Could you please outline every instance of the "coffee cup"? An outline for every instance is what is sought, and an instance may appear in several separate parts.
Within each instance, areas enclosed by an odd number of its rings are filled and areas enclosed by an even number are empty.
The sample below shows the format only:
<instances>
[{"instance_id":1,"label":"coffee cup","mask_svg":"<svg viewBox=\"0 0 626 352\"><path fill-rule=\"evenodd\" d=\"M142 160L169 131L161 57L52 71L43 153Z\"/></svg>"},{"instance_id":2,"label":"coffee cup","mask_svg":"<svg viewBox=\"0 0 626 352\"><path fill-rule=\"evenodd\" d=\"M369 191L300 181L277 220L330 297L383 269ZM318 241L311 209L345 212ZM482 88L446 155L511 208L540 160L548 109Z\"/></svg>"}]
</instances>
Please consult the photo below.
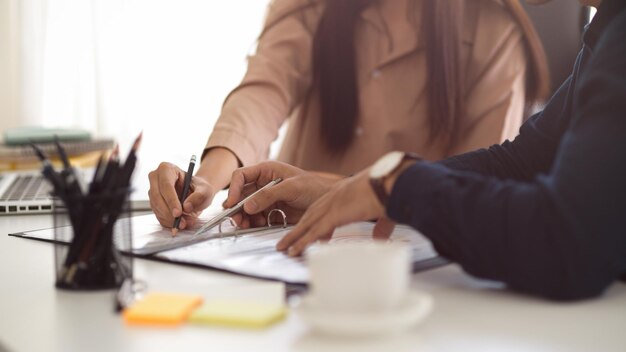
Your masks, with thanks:
<instances>
[{"instance_id":1,"label":"coffee cup","mask_svg":"<svg viewBox=\"0 0 626 352\"><path fill-rule=\"evenodd\" d=\"M311 296L319 307L323 309L346 312L375 312L388 310L398 306L405 297L408 291L410 278L410 250L406 244L380 241L357 243L338 243L322 245L306 254L310 273L310 282Z\"/></svg>"}]
</instances>

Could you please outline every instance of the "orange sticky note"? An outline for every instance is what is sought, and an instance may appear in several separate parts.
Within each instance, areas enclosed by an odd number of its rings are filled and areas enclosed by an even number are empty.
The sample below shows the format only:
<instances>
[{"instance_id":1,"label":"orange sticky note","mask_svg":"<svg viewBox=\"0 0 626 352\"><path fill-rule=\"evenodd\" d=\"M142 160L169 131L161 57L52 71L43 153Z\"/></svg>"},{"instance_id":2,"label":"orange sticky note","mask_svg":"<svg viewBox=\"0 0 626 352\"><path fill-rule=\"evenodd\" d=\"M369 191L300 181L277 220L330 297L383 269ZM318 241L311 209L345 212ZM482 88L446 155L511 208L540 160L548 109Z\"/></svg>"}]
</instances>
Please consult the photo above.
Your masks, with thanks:
<instances>
[{"instance_id":1,"label":"orange sticky note","mask_svg":"<svg viewBox=\"0 0 626 352\"><path fill-rule=\"evenodd\" d=\"M144 298L122 312L125 323L133 325L150 325L173 326L179 325L184 322L194 309L202 304L203 299L199 296L193 295L166 293L150 293Z\"/></svg>"}]
</instances>

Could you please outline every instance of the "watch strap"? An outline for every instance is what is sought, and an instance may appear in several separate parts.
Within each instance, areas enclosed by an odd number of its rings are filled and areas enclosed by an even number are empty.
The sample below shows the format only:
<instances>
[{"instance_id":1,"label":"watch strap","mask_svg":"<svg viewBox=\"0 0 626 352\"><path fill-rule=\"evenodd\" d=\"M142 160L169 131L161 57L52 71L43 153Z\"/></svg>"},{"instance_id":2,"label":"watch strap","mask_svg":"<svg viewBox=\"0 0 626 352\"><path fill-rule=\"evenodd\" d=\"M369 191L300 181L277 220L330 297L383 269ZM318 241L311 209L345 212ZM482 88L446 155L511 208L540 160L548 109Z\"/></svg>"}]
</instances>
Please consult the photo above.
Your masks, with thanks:
<instances>
[{"instance_id":1,"label":"watch strap","mask_svg":"<svg viewBox=\"0 0 626 352\"><path fill-rule=\"evenodd\" d=\"M384 185L385 181L389 175L393 174L406 160L416 160L414 161L423 160L417 154L410 152L405 152L403 157L401 161L394 169L390 170L388 174L378 178L370 178L370 184L381 204L385 207L389 196L386 191Z\"/></svg>"},{"instance_id":2,"label":"watch strap","mask_svg":"<svg viewBox=\"0 0 626 352\"><path fill-rule=\"evenodd\" d=\"M385 190L384 185L384 178L370 178L370 184L380 203L385 207L386 203L388 197Z\"/></svg>"}]
</instances>

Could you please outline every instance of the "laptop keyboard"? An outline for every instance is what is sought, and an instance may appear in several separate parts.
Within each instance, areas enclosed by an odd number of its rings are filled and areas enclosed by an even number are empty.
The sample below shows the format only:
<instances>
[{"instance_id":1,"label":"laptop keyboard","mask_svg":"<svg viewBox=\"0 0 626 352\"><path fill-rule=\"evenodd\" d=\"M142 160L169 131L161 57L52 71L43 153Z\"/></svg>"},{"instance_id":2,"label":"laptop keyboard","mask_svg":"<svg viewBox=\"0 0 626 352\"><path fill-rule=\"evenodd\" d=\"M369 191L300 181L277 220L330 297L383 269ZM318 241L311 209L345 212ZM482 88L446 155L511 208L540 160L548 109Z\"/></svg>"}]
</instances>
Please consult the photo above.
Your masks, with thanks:
<instances>
[{"instance_id":1,"label":"laptop keyboard","mask_svg":"<svg viewBox=\"0 0 626 352\"><path fill-rule=\"evenodd\" d=\"M40 175L19 175L14 179L12 183L0 197L0 201L39 200L49 199L52 188L50 184Z\"/></svg>"}]
</instances>

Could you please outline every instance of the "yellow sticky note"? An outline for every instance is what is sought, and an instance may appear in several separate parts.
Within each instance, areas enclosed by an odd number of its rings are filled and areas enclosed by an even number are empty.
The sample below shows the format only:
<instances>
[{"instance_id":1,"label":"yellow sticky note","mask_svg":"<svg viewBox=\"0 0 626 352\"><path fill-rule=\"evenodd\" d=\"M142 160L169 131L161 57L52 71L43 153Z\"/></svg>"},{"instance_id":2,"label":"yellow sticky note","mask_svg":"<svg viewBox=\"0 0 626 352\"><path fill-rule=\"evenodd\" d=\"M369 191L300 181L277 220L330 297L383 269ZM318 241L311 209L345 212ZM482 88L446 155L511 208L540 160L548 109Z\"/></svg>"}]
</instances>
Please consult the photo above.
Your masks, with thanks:
<instances>
[{"instance_id":1,"label":"yellow sticky note","mask_svg":"<svg viewBox=\"0 0 626 352\"><path fill-rule=\"evenodd\" d=\"M212 300L206 302L192 313L189 319L192 323L218 325L245 328L260 328L265 327L284 318L288 309L283 305L276 305L234 300Z\"/></svg>"},{"instance_id":2,"label":"yellow sticky note","mask_svg":"<svg viewBox=\"0 0 626 352\"><path fill-rule=\"evenodd\" d=\"M175 326L180 324L185 321L194 308L202 304L202 297L194 295L177 294L169 293L150 293L144 298L125 310L122 314L125 322L132 325L154 325Z\"/></svg>"}]
</instances>

